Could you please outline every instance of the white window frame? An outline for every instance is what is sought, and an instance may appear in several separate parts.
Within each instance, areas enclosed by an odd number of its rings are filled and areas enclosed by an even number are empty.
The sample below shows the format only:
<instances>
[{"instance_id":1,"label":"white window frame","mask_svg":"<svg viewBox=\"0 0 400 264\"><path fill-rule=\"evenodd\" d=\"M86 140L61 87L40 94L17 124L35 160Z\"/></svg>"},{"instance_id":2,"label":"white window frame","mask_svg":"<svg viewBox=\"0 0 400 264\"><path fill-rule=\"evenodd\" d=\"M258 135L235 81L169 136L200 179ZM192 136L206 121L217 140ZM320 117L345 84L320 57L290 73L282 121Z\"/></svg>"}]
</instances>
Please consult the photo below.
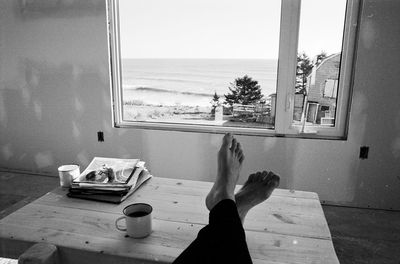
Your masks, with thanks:
<instances>
[{"instance_id":1,"label":"white window frame","mask_svg":"<svg viewBox=\"0 0 400 264\"><path fill-rule=\"evenodd\" d=\"M338 90L335 123L335 127L326 127L318 125L313 126L293 124L294 92L296 77L297 53L300 18L301 0L281 0L281 15L279 47L276 109L275 120L275 129L234 127L228 127L208 125L139 121L131 121L123 120L122 83L120 48L118 0L107 0L107 14L109 39L110 79L113 123L114 127L167 130L212 133L222 133L231 132L236 134L266 136L279 136L307 138L340 139L347 139L347 130L349 114L353 72L360 4L360 0L347 0L347 4L344 27Z\"/></svg>"},{"instance_id":2,"label":"white window frame","mask_svg":"<svg viewBox=\"0 0 400 264\"><path fill-rule=\"evenodd\" d=\"M335 99L337 98L336 93L337 95L338 81L337 79L326 79L324 84L323 91L323 97L326 98ZM329 86L326 85L330 84L329 85ZM326 89L329 88L329 90ZM330 92L327 92L328 91Z\"/></svg>"}]
</instances>

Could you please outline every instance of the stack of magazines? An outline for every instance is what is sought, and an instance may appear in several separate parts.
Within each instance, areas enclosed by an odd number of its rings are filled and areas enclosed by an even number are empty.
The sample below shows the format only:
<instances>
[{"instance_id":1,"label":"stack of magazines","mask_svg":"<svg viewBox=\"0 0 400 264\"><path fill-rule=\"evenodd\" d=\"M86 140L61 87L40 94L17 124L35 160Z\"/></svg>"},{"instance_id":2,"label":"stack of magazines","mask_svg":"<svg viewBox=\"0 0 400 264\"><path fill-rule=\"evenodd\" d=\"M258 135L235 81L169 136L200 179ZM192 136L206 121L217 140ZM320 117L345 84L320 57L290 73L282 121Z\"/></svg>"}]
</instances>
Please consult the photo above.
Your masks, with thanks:
<instances>
[{"instance_id":1,"label":"stack of magazines","mask_svg":"<svg viewBox=\"0 0 400 264\"><path fill-rule=\"evenodd\" d=\"M146 181L152 177L152 176L146 168L144 162L137 159L123 159L111 158L95 157L86 169L82 172L78 178L74 179L67 195L70 197L101 201L115 203L119 203L123 201L128 197Z\"/></svg>"}]
</instances>

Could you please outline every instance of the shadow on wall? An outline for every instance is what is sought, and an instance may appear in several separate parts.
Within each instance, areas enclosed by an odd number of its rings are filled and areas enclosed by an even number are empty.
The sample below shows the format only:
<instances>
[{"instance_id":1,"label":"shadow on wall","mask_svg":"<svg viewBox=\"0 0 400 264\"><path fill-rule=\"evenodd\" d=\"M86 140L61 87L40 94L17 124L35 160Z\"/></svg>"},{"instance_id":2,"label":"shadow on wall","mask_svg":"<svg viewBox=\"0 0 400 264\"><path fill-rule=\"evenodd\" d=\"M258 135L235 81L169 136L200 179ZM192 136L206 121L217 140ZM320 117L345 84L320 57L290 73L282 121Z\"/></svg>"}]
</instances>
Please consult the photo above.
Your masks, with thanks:
<instances>
[{"instance_id":1,"label":"shadow on wall","mask_svg":"<svg viewBox=\"0 0 400 264\"><path fill-rule=\"evenodd\" d=\"M0 167L6 168L27 170L35 172L57 174L57 168L60 163L78 163L85 167L95 153L106 153L110 145L97 144L96 132L100 130L107 132L106 139L112 138L111 109L107 57L107 38L105 14L105 1L74 0L48 1L8 1L0 1L1 18L0 65L2 72L0 76ZM120 153L119 148L112 153Z\"/></svg>"},{"instance_id":2,"label":"shadow on wall","mask_svg":"<svg viewBox=\"0 0 400 264\"><path fill-rule=\"evenodd\" d=\"M24 163L23 167L32 168L36 171L54 173L54 167L61 163L73 163L86 164L91 160L93 149L88 150L83 147L89 142L96 143L95 139L96 129L104 126L111 127L110 115L102 117L102 113L110 112L110 103L109 96L106 92L108 85L107 79L96 67L86 66L73 66L69 64L53 65L49 63L24 59L19 62L19 76L21 81L19 90L11 87L2 91L3 102L1 123L3 139L9 139L9 142L2 142L0 149L2 157L7 163L6 167L19 168ZM76 160L65 160L65 157L76 157Z\"/></svg>"},{"instance_id":3,"label":"shadow on wall","mask_svg":"<svg viewBox=\"0 0 400 264\"><path fill-rule=\"evenodd\" d=\"M223 135L219 135L203 133L194 133L171 131L164 131L146 130L141 137L143 152L142 158L147 162L148 166L153 174L158 177L175 178L187 179L188 180L214 181L217 174L217 155Z\"/></svg>"},{"instance_id":4,"label":"shadow on wall","mask_svg":"<svg viewBox=\"0 0 400 264\"><path fill-rule=\"evenodd\" d=\"M358 87L371 87L365 90L365 95L368 100L368 107L363 108L367 117L365 128L364 144L370 146L369 159L360 161L361 165L358 171L358 185L354 202L365 207L374 207L400 210L400 188L400 116L399 91L398 87L400 72L400 46L395 44L400 41L400 23L393 23L400 9L400 1L370 1L364 4L360 35L358 66ZM369 204L365 201L375 201Z\"/></svg>"}]
</instances>

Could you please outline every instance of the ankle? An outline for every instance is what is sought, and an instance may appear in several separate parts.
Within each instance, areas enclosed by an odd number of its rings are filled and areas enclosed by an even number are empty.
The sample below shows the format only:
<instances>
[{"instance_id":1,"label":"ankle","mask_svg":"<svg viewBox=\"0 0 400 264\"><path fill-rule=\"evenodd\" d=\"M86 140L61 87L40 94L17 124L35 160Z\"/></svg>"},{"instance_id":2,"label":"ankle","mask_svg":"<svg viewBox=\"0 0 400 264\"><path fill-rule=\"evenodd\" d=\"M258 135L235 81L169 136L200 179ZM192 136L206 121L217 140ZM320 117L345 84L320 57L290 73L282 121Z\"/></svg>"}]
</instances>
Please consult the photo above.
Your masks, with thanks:
<instances>
[{"instance_id":1,"label":"ankle","mask_svg":"<svg viewBox=\"0 0 400 264\"><path fill-rule=\"evenodd\" d=\"M219 188L219 189L214 191L213 196L214 194L214 200L217 204L220 201L227 199L231 199L231 200L235 201L235 197L232 191L231 193L227 188Z\"/></svg>"},{"instance_id":2,"label":"ankle","mask_svg":"<svg viewBox=\"0 0 400 264\"><path fill-rule=\"evenodd\" d=\"M228 180L224 177L221 177L220 175L216 177L218 178L214 184L213 188L215 192L217 192L221 195L226 195L230 197L234 197L234 190L236 186L236 184Z\"/></svg>"},{"instance_id":3,"label":"ankle","mask_svg":"<svg viewBox=\"0 0 400 264\"><path fill-rule=\"evenodd\" d=\"M206 205L209 210L210 210L217 204L221 201L227 199L229 199L235 201L234 195L229 193L226 189L222 188L218 188L215 186L214 185L206 198Z\"/></svg>"},{"instance_id":4,"label":"ankle","mask_svg":"<svg viewBox=\"0 0 400 264\"><path fill-rule=\"evenodd\" d=\"M243 220L246 215L248 212L252 207L252 205L248 199L246 199L246 195L244 195L239 191L235 196L235 200L237 207L238 212L242 220Z\"/></svg>"},{"instance_id":5,"label":"ankle","mask_svg":"<svg viewBox=\"0 0 400 264\"><path fill-rule=\"evenodd\" d=\"M242 224L244 224L244 221L247 214L249 210L243 207L238 206L237 209L239 216L241 220Z\"/></svg>"},{"instance_id":6,"label":"ankle","mask_svg":"<svg viewBox=\"0 0 400 264\"><path fill-rule=\"evenodd\" d=\"M230 169L228 169L224 170L218 171L217 178L215 185L224 188L229 192L229 191L234 192L235 186L236 188L236 183L238 178L238 174L236 177L235 174L232 172L228 170Z\"/></svg>"}]
</instances>

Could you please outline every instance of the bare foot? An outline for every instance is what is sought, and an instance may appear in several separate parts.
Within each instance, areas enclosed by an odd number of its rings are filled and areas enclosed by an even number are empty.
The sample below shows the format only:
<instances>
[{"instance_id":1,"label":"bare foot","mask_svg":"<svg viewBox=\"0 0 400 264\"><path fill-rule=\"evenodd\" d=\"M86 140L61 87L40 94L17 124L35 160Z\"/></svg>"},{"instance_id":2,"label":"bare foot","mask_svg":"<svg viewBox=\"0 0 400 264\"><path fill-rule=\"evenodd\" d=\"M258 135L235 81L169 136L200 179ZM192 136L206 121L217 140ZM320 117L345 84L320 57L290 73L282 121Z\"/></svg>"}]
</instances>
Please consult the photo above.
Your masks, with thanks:
<instances>
[{"instance_id":1,"label":"bare foot","mask_svg":"<svg viewBox=\"0 0 400 264\"><path fill-rule=\"evenodd\" d=\"M269 198L273 191L279 184L280 179L278 175L277 175L272 172L262 171L264 172L258 172L250 175L248 179L240 190L236 193L235 198L239 215L243 223L248 211L255 206Z\"/></svg>"},{"instance_id":2,"label":"bare foot","mask_svg":"<svg viewBox=\"0 0 400 264\"><path fill-rule=\"evenodd\" d=\"M234 190L237 182L244 158L244 155L241 146L233 136L229 133L223 137L221 148L218 153L218 167L217 176L213 186L206 198L206 207L210 210L220 201L224 199L228 199L235 200L234 194Z\"/></svg>"}]
</instances>

